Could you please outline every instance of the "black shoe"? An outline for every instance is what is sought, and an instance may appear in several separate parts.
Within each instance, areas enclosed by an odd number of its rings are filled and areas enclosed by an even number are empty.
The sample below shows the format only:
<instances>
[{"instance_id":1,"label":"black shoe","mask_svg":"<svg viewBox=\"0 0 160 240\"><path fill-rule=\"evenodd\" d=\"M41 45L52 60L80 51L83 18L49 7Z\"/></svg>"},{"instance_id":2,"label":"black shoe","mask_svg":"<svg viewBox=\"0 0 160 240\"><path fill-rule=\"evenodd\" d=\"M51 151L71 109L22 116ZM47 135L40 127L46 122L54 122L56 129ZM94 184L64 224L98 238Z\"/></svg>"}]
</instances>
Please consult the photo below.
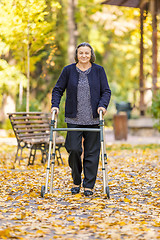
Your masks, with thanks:
<instances>
[{"instance_id":1,"label":"black shoe","mask_svg":"<svg viewBox=\"0 0 160 240\"><path fill-rule=\"evenodd\" d=\"M84 194L85 196L89 196L93 195L93 191L89 190L84 190Z\"/></svg>"},{"instance_id":2,"label":"black shoe","mask_svg":"<svg viewBox=\"0 0 160 240\"><path fill-rule=\"evenodd\" d=\"M71 193L74 194L78 194L80 191L80 187L74 187L72 188L71 189Z\"/></svg>"}]
</instances>

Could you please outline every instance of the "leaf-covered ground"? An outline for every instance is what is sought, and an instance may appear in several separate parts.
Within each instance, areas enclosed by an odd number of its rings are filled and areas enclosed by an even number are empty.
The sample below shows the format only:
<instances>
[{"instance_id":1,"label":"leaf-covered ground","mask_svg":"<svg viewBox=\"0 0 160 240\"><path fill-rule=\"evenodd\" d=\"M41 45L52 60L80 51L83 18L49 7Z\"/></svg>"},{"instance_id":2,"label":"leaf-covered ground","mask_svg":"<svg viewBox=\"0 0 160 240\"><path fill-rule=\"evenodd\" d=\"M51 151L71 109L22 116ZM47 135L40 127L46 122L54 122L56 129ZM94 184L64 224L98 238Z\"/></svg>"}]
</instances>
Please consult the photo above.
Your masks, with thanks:
<instances>
[{"instance_id":1,"label":"leaf-covered ground","mask_svg":"<svg viewBox=\"0 0 160 240\"><path fill-rule=\"evenodd\" d=\"M36 160L34 166L27 167L27 159L21 162L21 167L17 163L14 165L15 146L10 146L4 145L0 147L0 179L1 183L0 188L0 239L83 239L110 239L117 240L134 239L138 240L147 239L149 240L160 239L160 164L160 145L144 145L132 147L131 145L114 145L108 148L109 184L111 197L109 201L103 193L102 185L103 187L101 164L100 164L93 197L84 197L82 188L80 194L72 196L70 190L72 184L70 170L67 164L67 155L63 149L63 157L65 165L55 165L54 178L54 193L46 195L44 199L40 197L41 186L45 184L46 167L41 164L39 154ZM26 157L29 152L25 152Z\"/></svg>"}]
</instances>

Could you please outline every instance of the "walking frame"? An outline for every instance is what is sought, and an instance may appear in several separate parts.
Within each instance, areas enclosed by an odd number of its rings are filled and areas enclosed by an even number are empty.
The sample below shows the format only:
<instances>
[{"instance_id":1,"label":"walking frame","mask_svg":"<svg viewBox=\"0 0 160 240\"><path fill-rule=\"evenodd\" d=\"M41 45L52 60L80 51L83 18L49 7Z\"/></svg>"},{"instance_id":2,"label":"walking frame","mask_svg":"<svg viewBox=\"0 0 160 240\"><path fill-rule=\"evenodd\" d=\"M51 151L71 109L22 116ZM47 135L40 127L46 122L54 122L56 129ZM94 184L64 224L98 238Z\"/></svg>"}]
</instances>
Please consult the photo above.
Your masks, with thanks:
<instances>
[{"instance_id":1,"label":"walking frame","mask_svg":"<svg viewBox=\"0 0 160 240\"><path fill-rule=\"evenodd\" d=\"M49 177L50 168L51 168L50 183L50 193L53 193L53 181L54 169L55 157L56 137L56 132L59 131L85 131L100 132L101 152L102 167L103 179L103 193L107 195L107 198L110 198L110 195L108 183L108 169L107 158L105 141L104 132L104 125L103 112L104 111L100 110L99 115L99 124L100 128L57 128L57 117L56 110L53 110L52 114L50 131L49 150L48 155L48 159L46 173L46 182L44 187L44 184L41 188L41 197L45 197L43 196L48 193ZM52 149L52 154L51 152Z\"/></svg>"}]
</instances>

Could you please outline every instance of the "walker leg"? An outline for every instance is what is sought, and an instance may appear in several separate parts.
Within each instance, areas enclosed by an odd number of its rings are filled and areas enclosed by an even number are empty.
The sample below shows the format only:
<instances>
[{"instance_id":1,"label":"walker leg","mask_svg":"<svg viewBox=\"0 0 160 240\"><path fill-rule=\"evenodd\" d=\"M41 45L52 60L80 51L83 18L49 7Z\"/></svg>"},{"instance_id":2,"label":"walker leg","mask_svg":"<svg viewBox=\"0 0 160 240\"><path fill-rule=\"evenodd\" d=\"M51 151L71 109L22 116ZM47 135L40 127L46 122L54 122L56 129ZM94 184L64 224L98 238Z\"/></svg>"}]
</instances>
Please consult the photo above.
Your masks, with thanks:
<instances>
[{"instance_id":1,"label":"walker leg","mask_svg":"<svg viewBox=\"0 0 160 240\"><path fill-rule=\"evenodd\" d=\"M46 174L46 182L44 187L44 184L41 188L41 197L45 197L43 196L48 193L48 187L49 177L50 165L51 155L51 151L53 140L53 126L51 125L50 134L49 148L48 157L47 165ZM55 120L55 115L56 111L53 111L52 116L51 124L52 123L53 121L55 125L55 121L54 118Z\"/></svg>"},{"instance_id":2,"label":"walker leg","mask_svg":"<svg viewBox=\"0 0 160 240\"><path fill-rule=\"evenodd\" d=\"M51 168L51 172L50 187L50 193L53 193L53 183L54 169L55 159L56 151L55 153L56 145L56 133L54 130L53 135L53 150L52 155ZM57 121L55 121L55 126L54 126L56 129L57 125Z\"/></svg>"},{"instance_id":3,"label":"walker leg","mask_svg":"<svg viewBox=\"0 0 160 240\"><path fill-rule=\"evenodd\" d=\"M49 148L48 159L46 173L46 182L44 187L44 184L41 188L41 197L45 197L43 196L48 193L48 185L49 177L50 165L51 153L52 141L50 141L49 144Z\"/></svg>"},{"instance_id":4,"label":"walker leg","mask_svg":"<svg viewBox=\"0 0 160 240\"><path fill-rule=\"evenodd\" d=\"M108 183L108 166L107 159L106 146L105 139L104 128L103 126L103 130L104 142L103 140L104 148L104 158L105 172L105 177L106 185L105 183L106 187L106 193L108 198L110 198L110 193Z\"/></svg>"},{"instance_id":5,"label":"walker leg","mask_svg":"<svg viewBox=\"0 0 160 240\"><path fill-rule=\"evenodd\" d=\"M103 180L103 193L106 194L106 174L104 160L104 148L103 141L101 141L101 152L102 166Z\"/></svg>"},{"instance_id":6,"label":"walker leg","mask_svg":"<svg viewBox=\"0 0 160 240\"><path fill-rule=\"evenodd\" d=\"M105 183L106 189L106 193L109 200L110 197L110 193L108 183L108 166L107 159L107 155L108 154L104 153L104 157L105 171L105 177L106 185Z\"/></svg>"},{"instance_id":7,"label":"walker leg","mask_svg":"<svg viewBox=\"0 0 160 240\"><path fill-rule=\"evenodd\" d=\"M102 117L102 111L100 111L100 126L101 132L100 132L101 148L101 153L102 165L103 181L103 190L104 194L107 194L107 197L110 198L109 188L108 183L108 169L107 160L106 147L105 143L104 130L104 121Z\"/></svg>"},{"instance_id":8,"label":"walker leg","mask_svg":"<svg viewBox=\"0 0 160 240\"><path fill-rule=\"evenodd\" d=\"M106 186L106 190L107 198L110 199L110 193L109 186Z\"/></svg>"},{"instance_id":9,"label":"walker leg","mask_svg":"<svg viewBox=\"0 0 160 240\"><path fill-rule=\"evenodd\" d=\"M44 184L41 188L41 197L44 197L45 193L45 188Z\"/></svg>"}]
</instances>

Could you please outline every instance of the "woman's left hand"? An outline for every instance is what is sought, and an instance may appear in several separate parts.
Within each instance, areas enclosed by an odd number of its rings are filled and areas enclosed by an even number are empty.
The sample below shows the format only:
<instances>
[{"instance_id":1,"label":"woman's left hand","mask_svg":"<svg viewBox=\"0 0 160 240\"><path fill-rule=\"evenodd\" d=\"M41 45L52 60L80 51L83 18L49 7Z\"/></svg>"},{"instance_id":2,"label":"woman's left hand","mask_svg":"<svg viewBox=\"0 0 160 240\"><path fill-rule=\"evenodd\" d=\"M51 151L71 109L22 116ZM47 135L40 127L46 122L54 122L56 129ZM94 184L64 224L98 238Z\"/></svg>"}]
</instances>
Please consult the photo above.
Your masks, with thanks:
<instances>
[{"instance_id":1,"label":"woman's left hand","mask_svg":"<svg viewBox=\"0 0 160 240\"><path fill-rule=\"evenodd\" d=\"M102 110L104 116L107 110L103 107L99 107L97 110L98 114L100 113L100 110Z\"/></svg>"}]
</instances>

